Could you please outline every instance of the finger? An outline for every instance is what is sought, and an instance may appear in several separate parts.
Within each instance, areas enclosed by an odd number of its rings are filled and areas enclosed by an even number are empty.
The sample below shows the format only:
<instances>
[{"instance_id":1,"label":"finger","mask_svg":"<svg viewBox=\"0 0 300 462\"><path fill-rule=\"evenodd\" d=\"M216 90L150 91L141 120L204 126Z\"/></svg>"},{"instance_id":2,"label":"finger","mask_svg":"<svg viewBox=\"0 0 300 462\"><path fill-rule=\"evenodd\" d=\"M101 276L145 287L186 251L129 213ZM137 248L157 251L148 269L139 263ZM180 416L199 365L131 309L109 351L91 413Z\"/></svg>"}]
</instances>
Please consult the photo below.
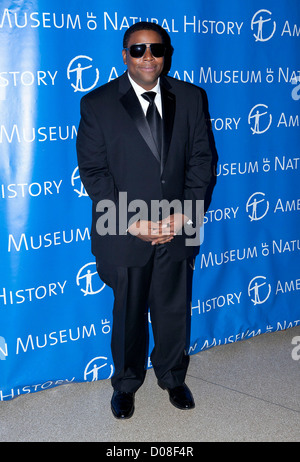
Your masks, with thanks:
<instances>
[{"instance_id":1,"label":"finger","mask_svg":"<svg viewBox=\"0 0 300 462\"><path fill-rule=\"evenodd\" d=\"M152 234L158 237L173 235L174 233L174 227L164 226L162 226L156 229L151 230Z\"/></svg>"},{"instance_id":2,"label":"finger","mask_svg":"<svg viewBox=\"0 0 300 462\"><path fill-rule=\"evenodd\" d=\"M165 226L169 226L171 221L173 220L170 220L170 217L166 217L168 218L164 218L164 219L159 221L158 223L162 226L165 227Z\"/></svg>"},{"instance_id":3,"label":"finger","mask_svg":"<svg viewBox=\"0 0 300 462\"><path fill-rule=\"evenodd\" d=\"M163 237L158 239L154 239L151 244L153 245L164 244L170 242L173 238L173 236L168 236L170 237Z\"/></svg>"}]
</instances>

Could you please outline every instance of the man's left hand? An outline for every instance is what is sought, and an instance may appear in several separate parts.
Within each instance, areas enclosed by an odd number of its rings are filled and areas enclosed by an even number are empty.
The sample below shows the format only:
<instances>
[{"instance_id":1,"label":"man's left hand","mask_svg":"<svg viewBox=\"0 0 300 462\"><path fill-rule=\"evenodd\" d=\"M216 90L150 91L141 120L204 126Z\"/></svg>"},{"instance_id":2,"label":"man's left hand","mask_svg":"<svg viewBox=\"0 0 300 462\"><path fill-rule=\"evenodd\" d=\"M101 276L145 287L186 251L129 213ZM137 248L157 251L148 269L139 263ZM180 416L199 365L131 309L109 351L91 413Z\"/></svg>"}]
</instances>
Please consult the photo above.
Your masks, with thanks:
<instances>
[{"instance_id":1,"label":"man's left hand","mask_svg":"<svg viewBox=\"0 0 300 462\"><path fill-rule=\"evenodd\" d=\"M162 231L164 237L160 237L157 239L152 240L152 245L162 244L163 243L168 242L168 238L175 236L183 227L188 221L189 219L185 215L178 213L174 213L176 214L171 215L164 219L158 222Z\"/></svg>"}]
</instances>

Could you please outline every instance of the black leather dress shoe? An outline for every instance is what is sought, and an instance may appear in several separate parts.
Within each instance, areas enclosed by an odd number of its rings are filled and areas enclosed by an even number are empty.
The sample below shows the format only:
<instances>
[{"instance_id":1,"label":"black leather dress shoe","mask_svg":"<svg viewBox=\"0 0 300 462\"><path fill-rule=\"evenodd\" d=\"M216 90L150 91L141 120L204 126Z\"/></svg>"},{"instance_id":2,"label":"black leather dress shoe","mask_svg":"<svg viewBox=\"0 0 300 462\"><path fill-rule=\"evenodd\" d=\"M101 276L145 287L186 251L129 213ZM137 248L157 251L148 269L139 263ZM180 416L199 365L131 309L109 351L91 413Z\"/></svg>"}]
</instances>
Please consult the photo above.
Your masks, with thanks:
<instances>
[{"instance_id":1,"label":"black leather dress shoe","mask_svg":"<svg viewBox=\"0 0 300 462\"><path fill-rule=\"evenodd\" d=\"M111 406L112 412L115 417L119 419L127 419L131 417L133 415L134 411L134 393L128 393L114 390L112 398L111 401Z\"/></svg>"},{"instance_id":2,"label":"black leather dress shoe","mask_svg":"<svg viewBox=\"0 0 300 462\"><path fill-rule=\"evenodd\" d=\"M175 407L183 410L192 409L196 406L195 405L193 397L191 392L187 386L186 384L181 385L174 388L169 388L165 387L160 384L159 385L160 387L167 390L169 394L170 401Z\"/></svg>"}]
</instances>

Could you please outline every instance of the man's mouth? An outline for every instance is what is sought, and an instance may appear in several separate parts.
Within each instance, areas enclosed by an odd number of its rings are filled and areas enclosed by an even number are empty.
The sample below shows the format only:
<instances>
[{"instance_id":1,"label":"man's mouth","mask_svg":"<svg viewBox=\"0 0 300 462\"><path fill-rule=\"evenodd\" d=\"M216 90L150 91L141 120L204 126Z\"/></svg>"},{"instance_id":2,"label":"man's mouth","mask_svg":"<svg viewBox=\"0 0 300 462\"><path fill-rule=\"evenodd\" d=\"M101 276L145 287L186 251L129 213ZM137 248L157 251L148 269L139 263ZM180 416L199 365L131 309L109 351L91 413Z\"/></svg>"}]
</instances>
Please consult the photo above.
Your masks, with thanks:
<instances>
[{"instance_id":1,"label":"man's mouth","mask_svg":"<svg viewBox=\"0 0 300 462\"><path fill-rule=\"evenodd\" d=\"M154 66L142 66L141 69L142 71L147 72L152 72L156 70L156 67Z\"/></svg>"}]
</instances>

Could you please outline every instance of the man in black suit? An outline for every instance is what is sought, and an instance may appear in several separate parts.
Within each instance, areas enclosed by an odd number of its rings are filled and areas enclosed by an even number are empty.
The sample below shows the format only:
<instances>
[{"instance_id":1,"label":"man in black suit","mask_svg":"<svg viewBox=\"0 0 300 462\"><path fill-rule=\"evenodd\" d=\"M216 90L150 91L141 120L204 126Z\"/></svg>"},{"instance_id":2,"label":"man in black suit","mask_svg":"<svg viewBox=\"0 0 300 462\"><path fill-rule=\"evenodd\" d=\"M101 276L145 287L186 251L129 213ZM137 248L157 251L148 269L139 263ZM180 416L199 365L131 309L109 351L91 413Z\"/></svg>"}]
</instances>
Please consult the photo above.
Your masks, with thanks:
<instances>
[{"instance_id":1,"label":"man in black suit","mask_svg":"<svg viewBox=\"0 0 300 462\"><path fill-rule=\"evenodd\" d=\"M151 360L160 387L167 390L172 404L181 410L194 408L193 396L184 382L188 365L192 265L190 260L199 252L199 243L189 236L197 236L199 225L199 204L203 203L211 172L211 158L200 88L166 76L164 70L170 48L169 37L161 27L155 24L142 22L132 26L125 32L122 52L127 71L124 75L84 96L81 102L81 118L77 140L78 165L82 181L93 202L92 225L92 251L95 256L99 275L114 291L113 327L111 344L115 370L112 380L113 392L111 403L113 415L118 418L130 418L134 411L134 395L145 379L148 345L148 306L150 311L154 342Z\"/></svg>"}]
</instances>

